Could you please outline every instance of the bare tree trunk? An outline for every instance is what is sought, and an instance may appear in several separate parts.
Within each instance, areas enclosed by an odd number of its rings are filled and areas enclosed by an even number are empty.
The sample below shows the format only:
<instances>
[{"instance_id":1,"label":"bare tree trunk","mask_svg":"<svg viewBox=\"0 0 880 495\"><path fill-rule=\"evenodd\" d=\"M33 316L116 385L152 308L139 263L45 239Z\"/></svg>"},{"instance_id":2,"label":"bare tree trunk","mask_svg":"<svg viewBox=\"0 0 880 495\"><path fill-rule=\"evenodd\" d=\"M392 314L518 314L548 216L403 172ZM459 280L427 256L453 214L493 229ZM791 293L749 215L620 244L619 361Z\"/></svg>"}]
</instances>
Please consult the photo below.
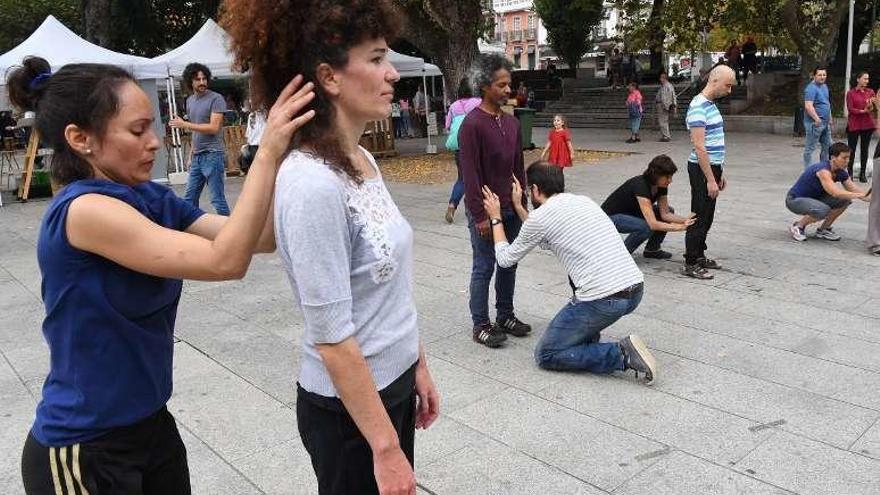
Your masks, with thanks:
<instances>
[{"instance_id":1,"label":"bare tree trunk","mask_svg":"<svg viewBox=\"0 0 880 495\"><path fill-rule=\"evenodd\" d=\"M403 37L429 56L434 60L442 72L450 98L454 99L456 90L462 78L468 75L478 54L477 42L485 26L485 20L482 1L478 0L397 0L398 7L408 20Z\"/></svg>"},{"instance_id":2,"label":"bare tree trunk","mask_svg":"<svg viewBox=\"0 0 880 495\"><path fill-rule=\"evenodd\" d=\"M84 32L84 36L87 40L104 47L110 47L112 43L112 0L81 0L81 6Z\"/></svg>"},{"instance_id":3,"label":"bare tree trunk","mask_svg":"<svg viewBox=\"0 0 880 495\"><path fill-rule=\"evenodd\" d=\"M663 18L665 7L665 0L653 0L653 4L651 13L647 23L647 27L650 56L650 71L656 74L664 70L663 56L664 50L664 43L666 35L663 25Z\"/></svg>"}]
</instances>

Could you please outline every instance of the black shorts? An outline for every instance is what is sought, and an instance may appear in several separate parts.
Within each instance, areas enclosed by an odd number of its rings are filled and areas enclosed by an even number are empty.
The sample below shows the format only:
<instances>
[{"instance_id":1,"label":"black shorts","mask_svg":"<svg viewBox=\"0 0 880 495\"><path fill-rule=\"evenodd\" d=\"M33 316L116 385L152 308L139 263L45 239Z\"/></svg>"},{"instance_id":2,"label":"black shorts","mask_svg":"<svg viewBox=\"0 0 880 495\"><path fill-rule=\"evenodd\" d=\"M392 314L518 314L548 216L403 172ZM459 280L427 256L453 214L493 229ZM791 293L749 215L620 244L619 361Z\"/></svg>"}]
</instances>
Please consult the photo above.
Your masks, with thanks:
<instances>
[{"instance_id":1,"label":"black shorts","mask_svg":"<svg viewBox=\"0 0 880 495\"><path fill-rule=\"evenodd\" d=\"M320 396L306 391L298 385L297 412L298 426L303 444L310 456L318 482L320 495L379 495L374 475L372 452L368 443L339 399ZM400 446L412 466L414 461L415 413L416 404L415 381L415 364L379 394L398 436Z\"/></svg>"},{"instance_id":2,"label":"black shorts","mask_svg":"<svg viewBox=\"0 0 880 495\"><path fill-rule=\"evenodd\" d=\"M22 475L26 495L187 495L191 493L186 451L172 416L164 406L160 411L136 424L118 428L94 440L64 447L44 447L29 433L22 455Z\"/></svg>"}]
</instances>

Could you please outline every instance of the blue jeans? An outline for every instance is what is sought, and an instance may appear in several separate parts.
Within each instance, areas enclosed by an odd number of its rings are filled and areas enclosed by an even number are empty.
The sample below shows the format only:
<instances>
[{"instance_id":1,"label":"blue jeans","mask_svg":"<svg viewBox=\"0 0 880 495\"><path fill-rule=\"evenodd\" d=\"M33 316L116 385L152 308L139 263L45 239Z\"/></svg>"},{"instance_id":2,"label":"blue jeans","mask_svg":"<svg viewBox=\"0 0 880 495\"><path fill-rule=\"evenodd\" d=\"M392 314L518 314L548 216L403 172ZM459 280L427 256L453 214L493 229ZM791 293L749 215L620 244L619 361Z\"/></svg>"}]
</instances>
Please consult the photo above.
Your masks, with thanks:
<instances>
[{"instance_id":1,"label":"blue jeans","mask_svg":"<svg viewBox=\"0 0 880 495\"><path fill-rule=\"evenodd\" d=\"M461 167L459 159L460 153L459 151L455 151L454 153L457 170L457 179L453 187L449 201L449 204L453 205L457 208L463 198L465 191L461 175Z\"/></svg>"},{"instance_id":2,"label":"blue jeans","mask_svg":"<svg viewBox=\"0 0 880 495\"><path fill-rule=\"evenodd\" d=\"M618 344L614 342L599 342L601 331L636 309L640 302L643 294L641 286L627 298L607 297L592 301L579 301L574 299L561 309L548 326L535 350L535 358L539 367L550 370L580 370L598 373L608 373L624 369L624 360Z\"/></svg>"},{"instance_id":3,"label":"blue jeans","mask_svg":"<svg viewBox=\"0 0 880 495\"><path fill-rule=\"evenodd\" d=\"M469 306L474 326L490 322L488 306L489 287L493 274L495 275L496 309L497 320L502 320L514 314L513 302L517 265L507 268L498 267L495 257L494 241L490 238L486 240L479 236L473 217L468 212L468 224L473 254L473 261L470 285L470 295ZM511 210L502 210L505 235L508 241L512 243L518 234L522 224L518 216Z\"/></svg>"},{"instance_id":4,"label":"blue jeans","mask_svg":"<svg viewBox=\"0 0 880 495\"><path fill-rule=\"evenodd\" d=\"M831 144L831 130L828 122L823 121L817 125L811 120L805 123L805 146L803 158L804 168L820 161L827 161L829 158L829 151ZM820 156L818 161L813 161L813 155L817 146L819 146Z\"/></svg>"},{"instance_id":5,"label":"blue jeans","mask_svg":"<svg viewBox=\"0 0 880 495\"><path fill-rule=\"evenodd\" d=\"M210 151L197 154L193 156L184 197L186 201L197 207L199 206L199 199L206 182L211 194L211 202L218 215L229 216L230 212L224 193L225 157L223 151Z\"/></svg>"},{"instance_id":6,"label":"blue jeans","mask_svg":"<svg viewBox=\"0 0 880 495\"><path fill-rule=\"evenodd\" d=\"M632 134L638 134L640 129L641 119L642 119L641 115L637 116L629 116L629 123L630 129Z\"/></svg>"},{"instance_id":7,"label":"blue jeans","mask_svg":"<svg viewBox=\"0 0 880 495\"><path fill-rule=\"evenodd\" d=\"M645 251L657 251L661 249L662 243L666 236L667 232L663 231L652 231L646 221L642 218L624 214L614 214L609 217L614 224L618 232L629 234L624 241L627 250L632 253L643 243L648 240ZM660 215L659 208L656 204L653 206L655 218L659 219ZM669 207L670 212L674 212L673 208Z\"/></svg>"}]
</instances>

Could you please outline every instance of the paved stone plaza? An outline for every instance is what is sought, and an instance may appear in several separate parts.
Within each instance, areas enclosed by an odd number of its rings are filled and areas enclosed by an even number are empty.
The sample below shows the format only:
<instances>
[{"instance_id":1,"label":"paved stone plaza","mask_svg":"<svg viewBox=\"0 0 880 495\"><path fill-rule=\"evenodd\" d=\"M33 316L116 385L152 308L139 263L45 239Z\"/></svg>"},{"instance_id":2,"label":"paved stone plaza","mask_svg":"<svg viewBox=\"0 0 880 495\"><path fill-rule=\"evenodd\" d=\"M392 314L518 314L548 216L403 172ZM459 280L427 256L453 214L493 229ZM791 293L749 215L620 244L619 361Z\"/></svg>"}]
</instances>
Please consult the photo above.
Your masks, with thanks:
<instances>
[{"instance_id":1,"label":"paved stone plaza","mask_svg":"<svg viewBox=\"0 0 880 495\"><path fill-rule=\"evenodd\" d=\"M534 344L569 292L565 274L550 253L531 254L519 267L516 300L518 317L536 327L530 338L509 340L506 348L491 350L472 343L466 297L472 254L461 210L453 226L442 222L450 185L424 186L390 183L391 192L416 232L415 291L429 363L442 397L442 419L416 439L416 473L422 494L629 494L879 494L880 482L880 258L870 256L863 247L868 205L857 201L835 226L844 239L836 243L813 239L798 245L786 231L793 216L784 209L784 194L801 170L801 152L795 139L771 135L730 134L727 190L722 194L708 249L725 267L706 283L679 276L685 236L671 232L664 246L676 255L673 261L637 260L646 277L645 297L639 309L605 332L608 339L638 333L654 351L661 368L654 387L646 387L628 375L601 376L540 371L531 357ZM278 257L261 254L241 282L185 284L178 316L174 397L169 404L188 448L195 494L316 494L312 468L298 437L294 400L302 324ZM0 208L0 494L21 494L19 457L49 363L41 332L40 276L34 253L38 226L46 201ZM655 153L667 152L681 168L670 190L670 203L681 212L688 212L687 137L679 132L672 143L624 144L625 131L574 131L577 148L633 151L637 154L567 170L568 191L589 195L599 202L625 179L640 172ZM236 197L242 181L229 180L229 196ZM536 130L536 143L543 144L546 130Z\"/></svg>"}]
</instances>

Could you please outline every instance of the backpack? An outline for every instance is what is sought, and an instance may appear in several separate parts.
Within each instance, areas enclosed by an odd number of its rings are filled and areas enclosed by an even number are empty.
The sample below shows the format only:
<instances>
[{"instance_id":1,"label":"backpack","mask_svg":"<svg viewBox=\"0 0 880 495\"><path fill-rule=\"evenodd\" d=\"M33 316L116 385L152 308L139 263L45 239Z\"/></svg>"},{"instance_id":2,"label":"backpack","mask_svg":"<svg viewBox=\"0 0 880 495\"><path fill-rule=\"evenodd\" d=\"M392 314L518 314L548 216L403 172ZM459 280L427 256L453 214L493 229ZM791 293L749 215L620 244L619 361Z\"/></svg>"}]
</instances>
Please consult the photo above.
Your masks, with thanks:
<instances>
[{"instance_id":1,"label":"backpack","mask_svg":"<svg viewBox=\"0 0 880 495\"><path fill-rule=\"evenodd\" d=\"M458 136L459 130L462 123L466 116L466 114L455 115L452 120L450 126L450 130L446 142L445 146L447 150L452 151L459 151Z\"/></svg>"}]
</instances>

